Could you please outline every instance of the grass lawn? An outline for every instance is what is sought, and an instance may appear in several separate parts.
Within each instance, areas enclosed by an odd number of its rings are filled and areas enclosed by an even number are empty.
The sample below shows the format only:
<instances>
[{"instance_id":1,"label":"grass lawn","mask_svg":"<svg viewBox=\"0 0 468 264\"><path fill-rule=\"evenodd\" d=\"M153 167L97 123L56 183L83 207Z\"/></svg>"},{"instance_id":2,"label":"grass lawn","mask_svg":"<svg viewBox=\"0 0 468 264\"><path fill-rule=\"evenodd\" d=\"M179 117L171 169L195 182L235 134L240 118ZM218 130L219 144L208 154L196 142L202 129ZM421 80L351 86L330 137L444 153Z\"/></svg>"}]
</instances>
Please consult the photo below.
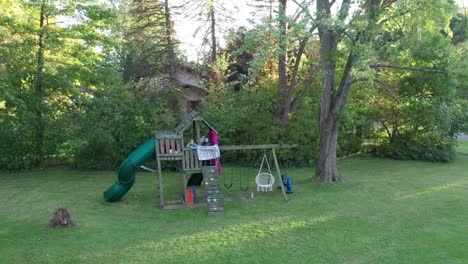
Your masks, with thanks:
<instances>
[{"instance_id":1,"label":"grass lawn","mask_svg":"<svg viewBox=\"0 0 468 264\"><path fill-rule=\"evenodd\" d=\"M158 210L154 173L138 173L136 184L120 203L105 203L101 193L116 180L115 172L82 171L51 169L0 175L0 263L256 263L468 263L468 157L460 155L451 163L432 163L364 158L339 161L339 167L346 180L341 184L320 184L310 180L314 170L309 168L289 169L288 173L294 178L294 192L288 202L283 201L280 192L256 193L253 201L247 198L253 189L252 183L248 193L241 192L237 180L232 189L223 191L230 201L225 203L225 215L209 217L204 207L175 210ZM51 230L46 227L55 209L63 206L69 208L77 227L65 230Z\"/></svg>"},{"instance_id":2,"label":"grass lawn","mask_svg":"<svg viewBox=\"0 0 468 264\"><path fill-rule=\"evenodd\" d=\"M458 142L457 151L468 155L468 140L458 140Z\"/></svg>"}]
</instances>

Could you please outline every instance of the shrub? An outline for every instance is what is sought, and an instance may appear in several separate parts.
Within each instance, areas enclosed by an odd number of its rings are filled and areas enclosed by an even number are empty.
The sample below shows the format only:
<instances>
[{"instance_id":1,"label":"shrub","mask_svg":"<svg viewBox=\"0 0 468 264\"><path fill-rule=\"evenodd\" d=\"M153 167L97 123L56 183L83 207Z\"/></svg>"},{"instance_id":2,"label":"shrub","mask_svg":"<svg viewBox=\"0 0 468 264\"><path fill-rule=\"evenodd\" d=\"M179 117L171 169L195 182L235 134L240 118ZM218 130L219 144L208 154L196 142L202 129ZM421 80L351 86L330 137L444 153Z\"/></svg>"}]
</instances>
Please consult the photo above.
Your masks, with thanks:
<instances>
[{"instance_id":1,"label":"shrub","mask_svg":"<svg viewBox=\"0 0 468 264\"><path fill-rule=\"evenodd\" d=\"M380 145L377 150L378 155L385 157L401 160L418 160L434 162L447 162L453 160L455 157L455 147L456 141L454 138L445 136L432 132L422 134L408 132L396 135L391 142L387 142Z\"/></svg>"},{"instance_id":2,"label":"shrub","mask_svg":"<svg viewBox=\"0 0 468 264\"><path fill-rule=\"evenodd\" d=\"M76 138L68 144L64 144L62 148L69 148L73 155L73 165L80 168L99 169L114 169L126 158L129 153L152 136L156 130L165 129L173 129L175 124L174 116L167 104L168 100L163 93L155 96L136 91L135 87L128 85L100 91L96 93L94 98L82 107L84 112L74 123L78 128L76 132Z\"/></svg>"}]
</instances>

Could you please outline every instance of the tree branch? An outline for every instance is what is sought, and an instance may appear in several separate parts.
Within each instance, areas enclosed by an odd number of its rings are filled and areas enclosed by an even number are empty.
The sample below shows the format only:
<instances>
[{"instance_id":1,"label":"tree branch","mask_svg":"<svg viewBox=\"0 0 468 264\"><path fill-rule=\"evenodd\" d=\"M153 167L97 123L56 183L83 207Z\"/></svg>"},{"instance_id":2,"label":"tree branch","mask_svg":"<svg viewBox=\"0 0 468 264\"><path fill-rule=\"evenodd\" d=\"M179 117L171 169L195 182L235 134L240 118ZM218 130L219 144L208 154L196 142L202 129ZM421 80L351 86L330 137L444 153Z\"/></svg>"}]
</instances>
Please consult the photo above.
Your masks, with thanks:
<instances>
[{"instance_id":1,"label":"tree branch","mask_svg":"<svg viewBox=\"0 0 468 264\"><path fill-rule=\"evenodd\" d=\"M338 16L340 20L345 20L348 15L350 7L351 1L352 0L343 0L342 4L339 11L339 15Z\"/></svg>"},{"instance_id":2,"label":"tree branch","mask_svg":"<svg viewBox=\"0 0 468 264\"><path fill-rule=\"evenodd\" d=\"M302 13L303 11L309 18L313 20L314 19L312 15L310 14L309 10L296 0L292 0L294 3L302 9Z\"/></svg>"},{"instance_id":3,"label":"tree branch","mask_svg":"<svg viewBox=\"0 0 468 264\"><path fill-rule=\"evenodd\" d=\"M449 75L453 75L463 77L468 77L468 75L464 74L451 73L447 71L433 69L427 68L423 68L407 66L390 65L382 64L376 64L374 65L370 65L370 68L388 68L405 70L414 71L424 72L429 73L433 73Z\"/></svg>"},{"instance_id":4,"label":"tree branch","mask_svg":"<svg viewBox=\"0 0 468 264\"><path fill-rule=\"evenodd\" d=\"M380 117L379 115L378 118L378 119L383 126L387 133L390 140L392 139L392 134L389 129L387 125L385 123Z\"/></svg>"},{"instance_id":5,"label":"tree branch","mask_svg":"<svg viewBox=\"0 0 468 264\"><path fill-rule=\"evenodd\" d=\"M289 113L292 114L294 113L296 109L298 104L302 98L305 94L305 92L303 91L299 91L298 93L293 99L290 104Z\"/></svg>"},{"instance_id":6,"label":"tree branch","mask_svg":"<svg viewBox=\"0 0 468 264\"><path fill-rule=\"evenodd\" d=\"M402 104L401 100L397 97L386 83L378 79L374 78L370 79L378 83L385 88L396 101L400 104ZM362 79L357 79L353 80L353 83L362 81L366 81L371 80L368 78L360 78Z\"/></svg>"}]
</instances>

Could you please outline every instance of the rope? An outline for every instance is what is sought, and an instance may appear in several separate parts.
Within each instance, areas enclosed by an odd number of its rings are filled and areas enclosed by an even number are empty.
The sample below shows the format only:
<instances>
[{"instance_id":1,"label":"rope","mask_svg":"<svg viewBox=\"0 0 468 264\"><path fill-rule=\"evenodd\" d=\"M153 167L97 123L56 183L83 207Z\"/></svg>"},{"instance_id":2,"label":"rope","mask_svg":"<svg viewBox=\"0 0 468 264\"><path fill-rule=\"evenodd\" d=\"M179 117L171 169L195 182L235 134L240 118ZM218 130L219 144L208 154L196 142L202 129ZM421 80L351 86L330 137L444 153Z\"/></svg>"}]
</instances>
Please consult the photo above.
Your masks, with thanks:
<instances>
[{"instance_id":1,"label":"rope","mask_svg":"<svg viewBox=\"0 0 468 264\"><path fill-rule=\"evenodd\" d=\"M264 153L260 167L257 175L255 180L257 185L257 191L272 191L272 187L275 181L273 176L271 172L271 170L266 153ZM265 160L268 168L268 173L261 173Z\"/></svg>"},{"instance_id":2,"label":"rope","mask_svg":"<svg viewBox=\"0 0 468 264\"><path fill-rule=\"evenodd\" d=\"M263 167L264 160L265 162L266 160L266 162L268 169L269 174L272 174L271 171L269 163L267 158L266 153L264 153L261 164L259 169L258 174L260 174Z\"/></svg>"}]
</instances>

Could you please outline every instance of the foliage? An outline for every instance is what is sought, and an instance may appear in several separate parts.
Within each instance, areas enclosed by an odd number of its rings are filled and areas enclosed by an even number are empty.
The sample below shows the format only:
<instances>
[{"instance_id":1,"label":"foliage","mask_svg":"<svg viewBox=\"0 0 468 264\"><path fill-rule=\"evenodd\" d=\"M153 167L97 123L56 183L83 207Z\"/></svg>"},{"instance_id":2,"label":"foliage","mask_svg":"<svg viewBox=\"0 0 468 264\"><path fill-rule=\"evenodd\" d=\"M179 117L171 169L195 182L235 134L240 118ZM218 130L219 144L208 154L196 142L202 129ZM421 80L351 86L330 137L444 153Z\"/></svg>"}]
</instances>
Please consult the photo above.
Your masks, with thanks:
<instances>
[{"instance_id":1,"label":"foliage","mask_svg":"<svg viewBox=\"0 0 468 264\"><path fill-rule=\"evenodd\" d=\"M107 169L115 168L132 150L153 135L156 130L165 129L172 129L175 125L174 118L167 103L167 96L163 94L153 95L138 90L138 84L131 83L127 85L117 84L110 89L103 89L95 92L94 97L81 106L82 115L75 116L75 121L78 126L75 138L66 142L70 147L69 157L73 157L72 163L78 168Z\"/></svg>"},{"instance_id":2,"label":"foliage","mask_svg":"<svg viewBox=\"0 0 468 264\"><path fill-rule=\"evenodd\" d=\"M122 36L121 60L122 64L123 76L126 81L134 80L138 81L142 78L152 77L157 72L165 72L169 60L167 52L166 34L165 27L164 6L160 2L151 0L144 0L142 1L132 1L126 6L122 6L120 11L122 19L119 24L122 28L116 29L116 33L120 33Z\"/></svg>"},{"instance_id":3,"label":"foliage","mask_svg":"<svg viewBox=\"0 0 468 264\"><path fill-rule=\"evenodd\" d=\"M454 158L454 140L457 134L466 130L466 111L462 110L467 100L459 98L458 94L466 88L463 77L459 77L459 73L466 72L466 63L459 59L466 51L457 46L452 45L452 40L445 32L449 32L448 25L453 24L455 12L454 3L434 0L429 2L421 1L415 1L408 5L401 3L396 3L395 8L401 15L392 19L382 32L382 37L394 40L378 47L379 57L395 64L412 65L422 68L439 70L448 74L440 74L420 72L392 73L385 71L380 72L380 80L386 84L387 93L374 101L378 118L387 136L378 150L382 155L398 159L418 159L430 161L447 161ZM432 14L436 9L439 14L436 19Z\"/></svg>"},{"instance_id":4,"label":"foliage","mask_svg":"<svg viewBox=\"0 0 468 264\"><path fill-rule=\"evenodd\" d=\"M195 27L193 35L198 37L201 41L201 46L198 54L198 58L204 60L207 64L216 63L219 54L218 42L229 26L234 20L234 14L239 11L234 1L218 0L180 0L184 2L182 6L186 16ZM226 3L231 2L231 7Z\"/></svg>"},{"instance_id":5,"label":"foliage","mask_svg":"<svg viewBox=\"0 0 468 264\"><path fill-rule=\"evenodd\" d=\"M226 81L225 81L228 85L233 86L235 91L239 91L243 87L248 84L248 79L249 73L250 63L254 57L252 54L244 50L245 40L247 31L244 27L240 27L237 31L231 31L227 38L228 41L226 49L224 51L229 58L228 61Z\"/></svg>"},{"instance_id":6,"label":"foliage","mask_svg":"<svg viewBox=\"0 0 468 264\"><path fill-rule=\"evenodd\" d=\"M1 89L0 98L0 121L6 125L1 127L0 132L4 136L0 142L2 153L0 168L28 168L32 162L43 159L33 150L41 145L41 154L47 159L57 158L59 147L69 136L67 132L71 124L66 118L66 113L75 109L81 96L115 76L112 66L105 64L104 53L98 52L100 48L105 49L112 45L112 40L104 33L115 17L112 11L104 5L98 5L81 1L32 1L18 2L4 0L1 17L3 21L1 29L2 44L0 48L0 85ZM40 15L47 18L41 28L38 23ZM7 140L15 136L20 140ZM39 60L39 54L43 54L43 60ZM42 136L38 140L39 132Z\"/></svg>"},{"instance_id":7,"label":"foliage","mask_svg":"<svg viewBox=\"0 0 468 264\"><path fill-rule=\"evenodd\" d=\"M450 28L453 34L452 39L452 43L455 44L462 43L467 40L468 34L468 24L467 20L466 9L464 13L460 12L450 20Z\"/></svg>"},{"instance_id":8,"label":"foliage","mask_svg":"<svg viewBox=\"0 0 468 264\"><path fill-rule=\"evenodd\" d=\"M263 144L277 141L279 133L275 116L276 91L273 85L255 86L253 88L234 93L228 89L213 90L204 105L203 111L206 118L215 124L222 135L220 139L221 143L225 145L256 144Z\"/></svg>"},{"instance_id":9,"label":"foliage","mask_svg":"<svg viewBox=\"0 0 468 264\"><path fill-rule=\"evenodd\" d=\"M279 155L279 159L290 164L313 164L317 158L318 136L318 124L314 119L317 114L318 106L314 94L318 93L316 86L308 92L304 99L304 104L300 104L295 114L292 118L285 134L281 134L276 113L277 95L276 83L267 82L235 92L227 88L212 91L205 101L203 112L205 117L212 122L220 133L220 144L227 145L272 144L284 143L299 144L298 150L282 150ZM343 134L339 141L340 146L339 155L343 156L362 151L362 142L369 130L369 123L365 129L363 123L368 121L359 117L359 110L349 109L349 115L343 122ZM251 157L235 157L249 164L259 158L255 155ZM361 137L356 137L356 133L361 133ZM226 160L231 159L227 156Z\"/></svg>"},{"instance_id":10,"label":"foliage","mask_svg":"<svg viewBox=\"0 0 468 264\"><path fill-rule=\"evenodd\" d=\"M402 160L420 160L434 162L445 162L453 160L455 157L455 150L456 140L451 137L445 137L435 133L428 132L424 134L420 132L416 133L409 131L395 136L390 143L383 143L378 150L378 154L385 157Z\"/></svg>"},{"instance_id":11,"label":"foliage","mask_svg":"<svg viewBox=\"0 0 468 264\"><path fill-rule=\"evenodd\" d=\"M317 22L343 33L335 53L326 55L336 64L335 84L339 84L349 53L360 57L354 64L352 88L340 121L337 155L343 157L372 150L387 157L446 161L453 157L453 140L459 132L468 132L468 90L466 84L467 61L466 14L451 1L434 0L394 1L380 12L377 27L372 30L369 41L353 41L368 24L360 9L343 9L343 13L324 18L311 12L314 1L287 1L288 5L301 4L296 15L279 15L279 1L261 0L250 3L259 8L253 28L232 29L227 37L227 48L218 48L216 63L194 66L200 69L208 69L212 81L207 87L209 95L204 101L204 114L221 130L221 144L297 143L300 147L296 150L279 153L281 161L298 164L313 164L318 158L318 121L319 102L323 96L317 87L322 78L318 68L320 44L314 30ZM65 164L89 168L112 168L156 129L173 127L183 91L173 86L161 86L160 92L150 91L151 82L167 73L168 56L163 5L157 1L94 1L84 0L22 1L0 0L0 158L0 169L17 170L32 168L37 159L38 135L42 131L44 165ZM204 39L209 42L210 16L216 14L215 28L217 40L230 19L223 1L192 1L190 16L206 22ZM279 55L286 57L286 67L279 73ZM282 106L289 106L289 114L278 118ZM45 24L41 27L39 23L42 5ZM286 86L278 90L280 74ZM380 64L394 65L398 68L378 68ZM41 50L44 56L43 64L38 61ZM424 70L407 70L399 66ZM287 34L281 29L286 22ZM342 19L346 11L350 19ZM41 35L44 46L38 45ZM284 120L290 124L281 128ZM427 146L418 143L431 141Z\"/></svg>"}]
</instances>

